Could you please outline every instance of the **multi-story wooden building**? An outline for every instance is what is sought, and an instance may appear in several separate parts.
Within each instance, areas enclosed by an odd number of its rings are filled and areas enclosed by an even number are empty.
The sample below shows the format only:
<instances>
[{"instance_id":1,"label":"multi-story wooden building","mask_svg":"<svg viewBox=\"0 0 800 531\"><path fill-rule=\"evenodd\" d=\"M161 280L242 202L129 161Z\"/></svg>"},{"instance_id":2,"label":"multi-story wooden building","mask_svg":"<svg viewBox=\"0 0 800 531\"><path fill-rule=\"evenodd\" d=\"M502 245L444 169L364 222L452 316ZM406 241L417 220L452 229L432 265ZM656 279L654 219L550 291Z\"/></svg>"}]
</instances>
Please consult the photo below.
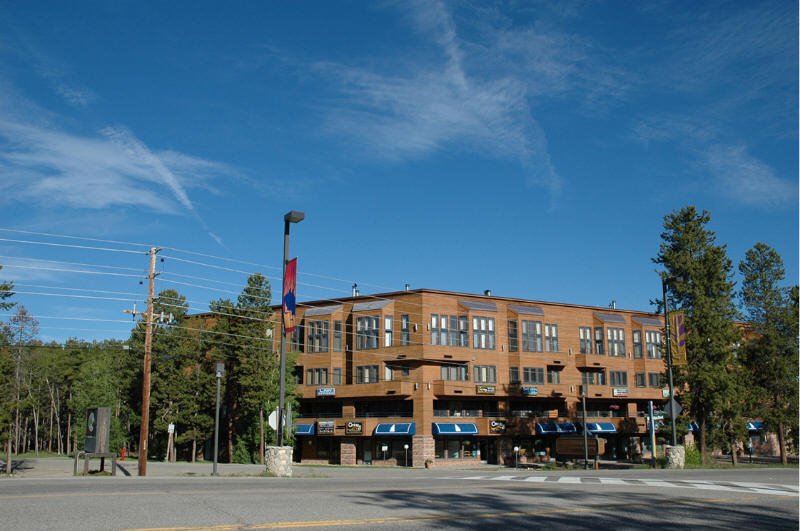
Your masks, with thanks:
<instances>
[{"instance_id":1,"label":"multi-story wooden building","mask_svg":"<svg viewBox=\"0 0 800 531\"><path fill-rule=\"evenodd\" d=\"M299 351L295 372L301 397L296 429L295 459L302 462L319 461L346 464L388 462L422 467L429 459L439 464L462 463L466 460L506 463L514 459L514 446L526 457L554 454L556 437L582 431L581 386L586 388L587 432L606 438L606 457L623 457L632 441L647 433L645 414L650 399L658 408L666 398L665 365L661 355L663 317L652 313L527 300L421 289L301 303L296 310L299 325L287 340L287 350Z\"/></svg>"}]
</instances>

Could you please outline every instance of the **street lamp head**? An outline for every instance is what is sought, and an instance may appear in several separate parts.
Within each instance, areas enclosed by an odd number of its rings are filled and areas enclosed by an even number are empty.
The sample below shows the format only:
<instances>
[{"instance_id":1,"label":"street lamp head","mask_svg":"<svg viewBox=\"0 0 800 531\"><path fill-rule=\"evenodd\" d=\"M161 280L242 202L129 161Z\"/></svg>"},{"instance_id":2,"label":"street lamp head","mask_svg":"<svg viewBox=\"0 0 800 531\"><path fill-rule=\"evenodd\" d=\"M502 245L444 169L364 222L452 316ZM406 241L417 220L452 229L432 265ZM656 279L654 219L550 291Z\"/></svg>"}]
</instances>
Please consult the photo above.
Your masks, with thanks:
<instances>
[{"instance_id":1,"label":"street lamp head","mask_svg":"<svg viewBox=\"0 0 800 531\"><path fill-rule=\"evenodd\" d=\"M297 211L290 211L289 213L285 214L284 219L287 222L294 223L298 223L304 219L304 213Z\"/></svg>"}]
</instances>

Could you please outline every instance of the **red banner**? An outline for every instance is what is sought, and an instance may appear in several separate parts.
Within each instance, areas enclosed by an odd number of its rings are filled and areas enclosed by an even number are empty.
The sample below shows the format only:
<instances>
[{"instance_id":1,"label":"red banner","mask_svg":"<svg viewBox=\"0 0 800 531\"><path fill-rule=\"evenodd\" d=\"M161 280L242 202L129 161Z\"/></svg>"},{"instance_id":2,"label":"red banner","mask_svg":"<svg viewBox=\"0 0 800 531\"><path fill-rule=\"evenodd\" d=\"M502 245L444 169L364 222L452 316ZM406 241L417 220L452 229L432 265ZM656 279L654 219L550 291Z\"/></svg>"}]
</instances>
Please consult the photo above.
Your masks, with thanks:
<instances>
[{"instance_id":1,"label":"red banner","mask_svg":"<svg viewBox=\"0 0 800 531\"><path fill-rule=\"evenodd\" d=\"M283 311L283 320L286 333L293 332L296 326L295 317L296 319L296 287L297 265L297 257L287 262L284 278L282 301Z\"/></svg>"}]
</instances>

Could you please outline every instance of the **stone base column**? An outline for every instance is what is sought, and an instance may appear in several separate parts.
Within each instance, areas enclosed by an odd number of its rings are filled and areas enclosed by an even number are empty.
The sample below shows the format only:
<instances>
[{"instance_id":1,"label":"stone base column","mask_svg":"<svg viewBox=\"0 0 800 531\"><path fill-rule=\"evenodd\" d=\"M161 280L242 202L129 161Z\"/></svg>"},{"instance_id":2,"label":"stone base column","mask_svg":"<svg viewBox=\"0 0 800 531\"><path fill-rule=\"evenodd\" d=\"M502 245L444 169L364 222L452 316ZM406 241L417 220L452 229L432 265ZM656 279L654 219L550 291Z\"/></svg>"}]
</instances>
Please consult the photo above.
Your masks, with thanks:
<instances>
[{"instance_id":1,"label":"stone base column","mask_svg":"<svg viewBox=\"0 0 800 531\"><path fill-rule=\"evenodd\" d=\"M498 437L496 448L497 450L497 464L506 466L514 464L514 455L512 441L510 437Z\"/></svg>"},{"instance_id":2,"label":"stone base column","mask_svg":"<svg viewBox=\"0 0 800 531\"><path fill-rule=\"evenodd\" d=\"M356 465L356 446L355 442L351 440L345 439L340 442L340 465Z\"/></svg>"},{"instance_id":3,"label":"stone base column","mask_svg":"<svg viewBox=\"0 0 800 531\"><path fill-rule=\"evenodd\" d=\"M685 448L679 445L675 446L668 445L664 447L667 461L666 468L671 469L683 469L685 465Z\"/></svg>"},{"instance_id":4,"label":"stone base column","mask_svg":"<svg viewBox=\"0 0 800 531\"><path fill-rule=\"evenodd\" d=\"M416 435L412 437L412 467L424 467L426 460L430 459L431 461L435 461L435 442L432 436L424 435Z\"/></svg>"},{"instance_id":5,"label":"stone base column","mask_svg":"<svg viewBox=\"0 0 800 531\"><path fill-rule=\"evenodd\" d=\"M292 464L293 446L268 446L265 451L265 462L267 471L277 477L292 477Z\"/></svg>"}]
</instances>

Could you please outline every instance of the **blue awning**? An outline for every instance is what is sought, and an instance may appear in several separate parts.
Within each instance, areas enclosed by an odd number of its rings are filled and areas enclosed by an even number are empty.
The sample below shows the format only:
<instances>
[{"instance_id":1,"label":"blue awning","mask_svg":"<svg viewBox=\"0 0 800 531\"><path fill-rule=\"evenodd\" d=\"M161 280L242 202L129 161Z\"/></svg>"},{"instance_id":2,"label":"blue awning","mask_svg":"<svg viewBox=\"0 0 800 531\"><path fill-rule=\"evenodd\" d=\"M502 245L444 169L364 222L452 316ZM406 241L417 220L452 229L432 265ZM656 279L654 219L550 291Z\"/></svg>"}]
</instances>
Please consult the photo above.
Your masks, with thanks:
<instances>
[{"instance_id":1,"label":"blue awning","mask_svg":"<svg viewBox=\"0 0 800 531\"><path fill-rule=\"evenodd\" d=\"M747 423L747 429L752 432L763 431L765 431L765 426L763 422L761 421L750 421L748 422Z\"/></svg>"},{"instance_id":2,"label":"blue awning","mask_svg":"<svg viewBox=\"0 0 800 531\"><path fill-rule=\"evenodd\" d=\"M547 423L541 423L537 422L535 426L535 432L540 435L549 434L575 433L577 430L574 424L569 422L555 423L551 422Z\"/></svg>"},{"instance_id":3,"label":"blue awning","mask_svg":"<svg viewBox=\"0 0 800 531\"><path fill-rule=\"evenodd\" d=\"M597 423L591 422L587 422L586 427L587 433L592 434L610 434L617 433L616 427L613 423L607 422L601 422ZM583 426L582 423L577 423L578 428L582 431Z\"/></svg>"},{"instance_id":4,"label":"blue awning","mask_svg":"<svg viewBox=\"0 0 800 531\"><path fill-rule=\"evenodd\" d=\"M415 422L409 423L385 423L377 425L374 431L374 435L392 436L413 435L415 434Z\"/></svg>"},{"instance_id":5,"label":"blue awning","mask_svg":"<svg viewBox=\"0 0 800 531\"><path fill-rule=\"evenodd\" d=\"M314 424L297 424L296 427L295 435L314 435L315 429Z\"/></svg>"},{"instance_id":6,"label":"blue awning","mask_svg":"<svg viewBox=\"0 0 800 531\"><path fill-rule=\"evenodd\" d=\"M433 423L433 435L476 435L479 433L476 424L472 423Z\"/></svg>"}]
</instances>

